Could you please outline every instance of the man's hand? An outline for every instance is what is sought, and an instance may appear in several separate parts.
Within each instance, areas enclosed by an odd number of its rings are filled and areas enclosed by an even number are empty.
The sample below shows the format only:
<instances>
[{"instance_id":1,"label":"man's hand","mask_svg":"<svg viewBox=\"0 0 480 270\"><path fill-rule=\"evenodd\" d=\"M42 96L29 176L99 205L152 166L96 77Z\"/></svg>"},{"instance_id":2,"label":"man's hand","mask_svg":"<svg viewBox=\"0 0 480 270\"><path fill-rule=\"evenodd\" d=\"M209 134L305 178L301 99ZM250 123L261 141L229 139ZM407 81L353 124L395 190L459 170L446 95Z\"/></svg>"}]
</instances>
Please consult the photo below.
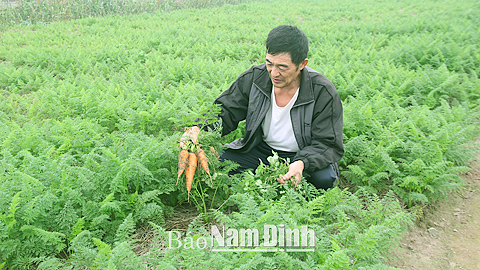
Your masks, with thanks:
<instances>
[{"instance_id":1,"label":"man's hand","mask_svg":"<svg viewBox=\"0 0 480 270\"><path fill-rule=\"evenodd\" d=\"M279 175L281 176L277 179L279 183L283 185L284 184L286 180L288 180L292 178L292 176L296 176L292 180L293 183L296 188L297 185L300 181L303 173L304 167L304 162L300 160L294 162L289 165L289 171L284 175Z\"/></svg>"},{"instance_id":2,"label":"man's hand","mask_svg":"<svg viewBox=\"0 0 480 270\"><path fill-rule=\"evenodd\" d=\"M192 126L194 127L187 128L180 140L180 148L182 148L185 146L185 142L189 140L196 144L198 143L198 135L200 131L200 129L196 126Z\"/></svg>"}]
</instances>

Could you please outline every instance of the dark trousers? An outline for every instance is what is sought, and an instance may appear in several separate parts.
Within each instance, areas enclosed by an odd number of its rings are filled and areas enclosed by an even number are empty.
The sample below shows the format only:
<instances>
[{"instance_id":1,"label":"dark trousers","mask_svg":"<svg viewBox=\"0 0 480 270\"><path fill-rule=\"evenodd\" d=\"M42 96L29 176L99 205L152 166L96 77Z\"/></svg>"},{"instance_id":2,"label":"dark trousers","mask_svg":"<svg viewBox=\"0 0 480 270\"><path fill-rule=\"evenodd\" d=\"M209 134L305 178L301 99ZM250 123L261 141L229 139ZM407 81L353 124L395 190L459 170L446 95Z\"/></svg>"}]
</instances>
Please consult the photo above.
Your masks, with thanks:
<instances>
[{"instance_id":1,"label":"dark trousers","mask_svg":"<svg viewBox=\"0 0 480 270\"><path fill-rule=\"evenodd\" d=\"M256 169L260 164L260 159L264 164L268 164L267 157L272 155L272 150L278 153L279 157L293 159L296 153L277 150L274 149L264 142L262 141L260 144L247 153L241 153L236 150L228 149L221 155L220 160L230 160L239 164L240 168L233 172L238 173L246 169ZM318 189L326 189L334 187L336 185L338 177L338 163L328 165L327 167L311 173L304 172L304 176L306 180L314 185Z\"/></svg>"}]
</instances>

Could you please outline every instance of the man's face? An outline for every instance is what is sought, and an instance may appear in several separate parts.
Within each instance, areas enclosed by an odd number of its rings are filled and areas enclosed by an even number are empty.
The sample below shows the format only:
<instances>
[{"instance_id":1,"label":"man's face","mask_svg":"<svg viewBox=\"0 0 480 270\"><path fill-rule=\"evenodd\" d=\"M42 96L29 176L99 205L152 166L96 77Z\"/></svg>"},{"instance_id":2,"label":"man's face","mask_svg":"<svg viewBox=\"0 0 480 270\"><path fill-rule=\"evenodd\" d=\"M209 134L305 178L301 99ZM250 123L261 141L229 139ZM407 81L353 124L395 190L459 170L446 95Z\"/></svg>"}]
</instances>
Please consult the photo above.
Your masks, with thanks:
<instances>
[{"instance_id":1,"label":"man's face","mask_svg":"<svg viewBox=\"0 0 480 270\"><path fill-rule=\"evenodd\" d=\"M284 53L273 55L266 53L266 64L269 75L273 84L277 88L285 88L288 90L292 90L288 88L295 88L299 87L301 78L300 73L302 69L306 66L308 60L306 59L298 66L292 62L291 57L289 53Z\"/></svg>"}]
</instances>

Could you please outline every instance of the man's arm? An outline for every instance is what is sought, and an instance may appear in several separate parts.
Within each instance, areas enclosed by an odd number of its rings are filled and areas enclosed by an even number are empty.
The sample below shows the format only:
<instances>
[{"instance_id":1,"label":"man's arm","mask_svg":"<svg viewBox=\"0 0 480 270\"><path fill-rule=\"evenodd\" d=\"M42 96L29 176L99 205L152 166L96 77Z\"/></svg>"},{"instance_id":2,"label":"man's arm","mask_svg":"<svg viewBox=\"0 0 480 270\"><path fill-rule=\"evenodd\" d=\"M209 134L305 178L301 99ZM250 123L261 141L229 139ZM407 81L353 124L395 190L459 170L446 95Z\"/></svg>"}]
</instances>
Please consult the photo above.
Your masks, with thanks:
<instances>
[{"instance_id":1,"label":"man's arm","mask_svg":"<svg viewBox=\"0 0 480 270\"><path fill-rule=\"evenodd\" d=\"M312 122L312 139L311 144L300 150L292 161L302 160L304 163L304 170L311 172L325 168L330 164L338 161L342 157L344 152L343 143L343 110L340 98L335 89L328 91L325 89L316 101L316 105L314 111L314 118Z\"/></svg>"},{"instance_id":2,"label":"man's arm","mask_svg":"<svg viewBox=\"0 0 480 270\"><path fill-rule=\"evenodd\" d=\"M221 119L222 125L222 135L226 135L237 128L239 122L245 119L246 117L248 105L248 98L249 94L247 90L249 90L251 86L253 78L253 67L243 73L232 83L230 87L217 97L214 103L220 105L220 111L216 119L211 119L204 125L196 125L192 127L183 134L180 144L180 148L185 144L181 141L190 139L196 143L200 130L207 130L209 127L213 129L215 124ZM194 121L197 122L202 119L199 118Z\"/></svg>"}]
</instances>

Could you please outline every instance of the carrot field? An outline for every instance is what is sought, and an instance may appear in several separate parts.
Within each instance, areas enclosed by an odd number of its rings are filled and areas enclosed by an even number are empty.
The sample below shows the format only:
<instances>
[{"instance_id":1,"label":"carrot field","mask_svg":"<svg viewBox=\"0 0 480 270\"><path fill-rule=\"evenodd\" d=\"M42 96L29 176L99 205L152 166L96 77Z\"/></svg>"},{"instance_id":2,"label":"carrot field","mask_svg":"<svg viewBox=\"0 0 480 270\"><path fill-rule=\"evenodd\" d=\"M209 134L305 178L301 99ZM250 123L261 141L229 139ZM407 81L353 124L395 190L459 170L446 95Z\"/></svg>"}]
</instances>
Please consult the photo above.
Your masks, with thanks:
<instances>
[{"instance_id":1,"label":"carrot field","mask_svg":"<svg viewBox=\"0 0 480 270\"><path fill-rule=\"evenodd\" d=\"M466 0L450 1L297 0L261 1L101 1L50 1L18 1L17 5L0 5L0 269L398 269L388 265L386 258L399 239L421 215L425 207L434 204L463 185L459 174L469 171L468 162L476 155L470 143L479 135L480 75L480 2ZM343 102L345 156L339 161L341 178L338 186L325 192L317 191L303 180L299 187L281 186L274 179L287 168L275 155L268 166L230 176L237 164L216 160L224 144L243 136L244 124L236 131L222 138L218 129L200 133L199 140L208 158L209 172L197 169L190 192L186 189L184 177L177 181L179 138L198 116L211 117L219 109L211 103L247 68L265 61L265 40L269 30L281 24L292 24L302 29L310 40L309 66L327 76L337 88ZM315 233L314 252L234 252L214 252L211 225L239 230L243 228L263 230L265 225L279 225L294 229L307 226ZM174 230L181 233L173 248L169 237ZM199 239L207 239L205 245L200 245Z\"/></svg>"}]
</instances>

